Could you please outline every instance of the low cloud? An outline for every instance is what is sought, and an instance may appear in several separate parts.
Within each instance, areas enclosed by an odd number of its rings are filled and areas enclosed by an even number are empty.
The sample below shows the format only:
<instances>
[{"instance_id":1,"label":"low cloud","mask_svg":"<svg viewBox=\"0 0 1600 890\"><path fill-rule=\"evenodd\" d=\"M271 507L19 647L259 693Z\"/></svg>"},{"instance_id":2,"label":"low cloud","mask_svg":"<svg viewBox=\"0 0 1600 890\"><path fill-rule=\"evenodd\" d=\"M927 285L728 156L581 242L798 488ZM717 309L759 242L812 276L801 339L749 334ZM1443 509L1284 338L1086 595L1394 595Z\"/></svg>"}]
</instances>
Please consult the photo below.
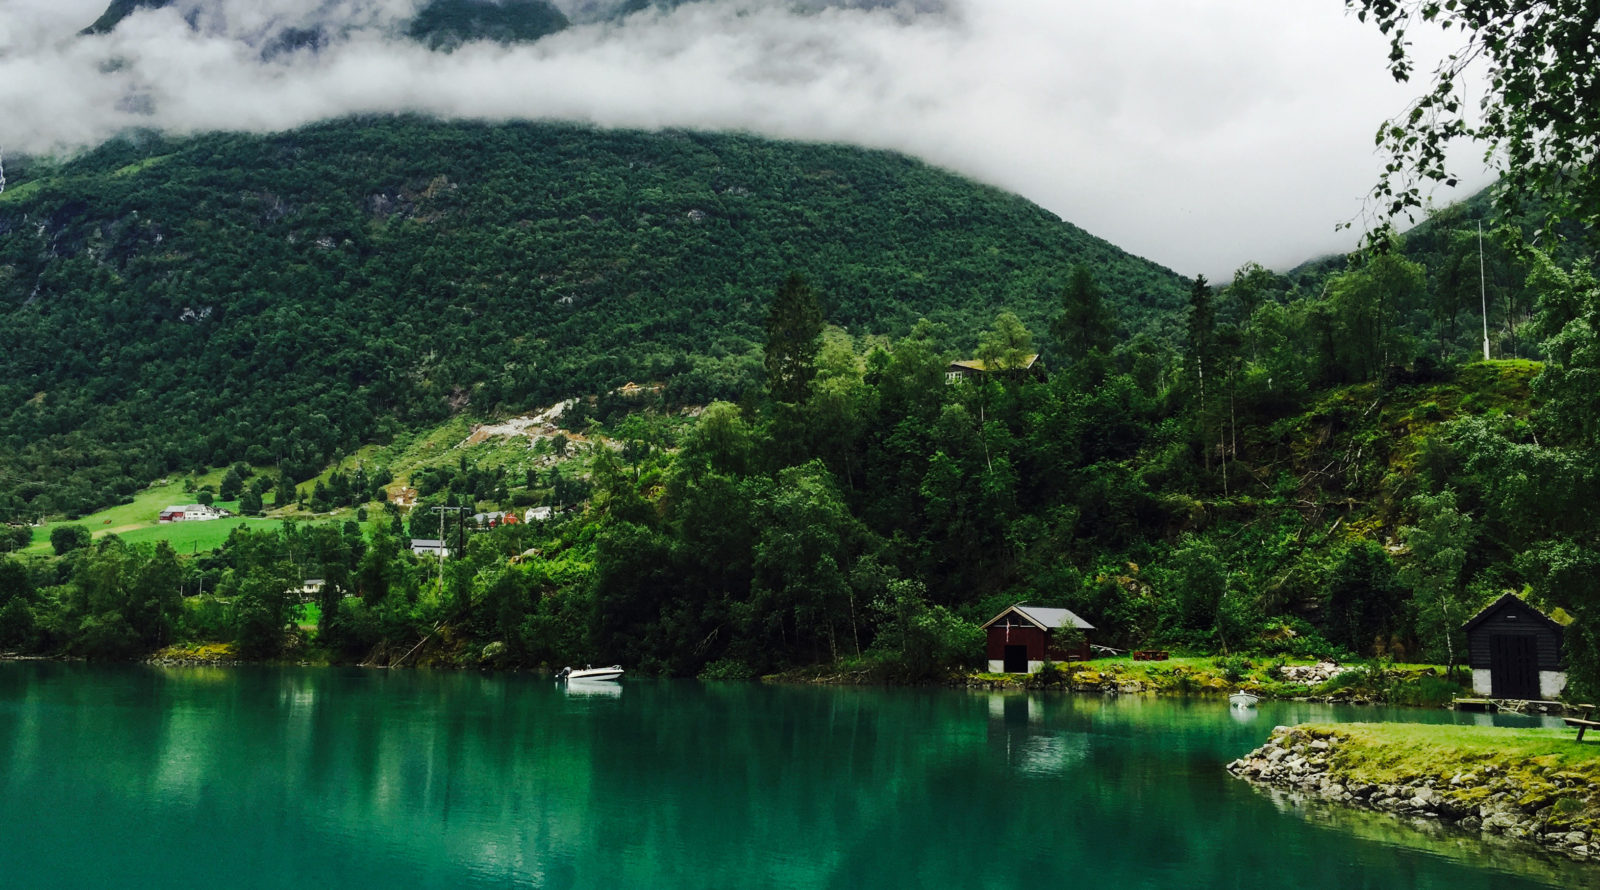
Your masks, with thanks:
<instances>
[{"instance_id":1,"label":"low cloud","mask_svg":"<svg viewBox=\"0 0 1600 890\"><path fill-rule=\"evenodd\" d=\"M918 3L707 0L603 23L605 0L559 0L577 26L531 45L472 44L439 54L397 36L419 0L212 0L137 12L107 36L74 36L104 9L104 0L12 0L0 31L0 144L9 152L68 152L95 144L132 125L186 133L220 129L270 132L351 113L414 111L467 120L560 119L613 127L734 129L793 139L843 142L899 150L1023 195L1096 234L1183 272L1223 277L1247 260L1281 266L1351 245L1333 226L1362 213L1364 195L1382 167L1371 143L1378 122L1402 109L1417 86L1396 85L1386 72L1383 36L1343 14L1342 3L1287 4L1250 0L1125 0L1116 4L1067 4L1054 0L922 0ZM309 22L334 36L321 50L266 55L259 48L274 30Z\"/></svg>"}]
</instances>

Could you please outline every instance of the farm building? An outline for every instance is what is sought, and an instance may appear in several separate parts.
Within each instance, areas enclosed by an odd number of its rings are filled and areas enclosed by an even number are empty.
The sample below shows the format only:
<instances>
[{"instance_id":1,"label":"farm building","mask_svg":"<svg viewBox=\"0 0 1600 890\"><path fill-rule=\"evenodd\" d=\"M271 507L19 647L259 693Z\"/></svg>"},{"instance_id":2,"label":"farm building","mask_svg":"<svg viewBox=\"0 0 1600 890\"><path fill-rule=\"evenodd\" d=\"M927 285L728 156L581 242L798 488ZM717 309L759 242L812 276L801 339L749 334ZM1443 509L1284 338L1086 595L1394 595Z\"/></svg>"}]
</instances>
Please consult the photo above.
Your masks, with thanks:
<instances>
[{"instance_id":1,"label":"farm building","mask_svg":"<svg viewBox=\"0 0 1600 890\"><path fill-rule=\"evenodd\" d=\"M1508 593L1486 607L1462 626L1467 637L1474 692L1485 697L1518 700L1552 700L1563 691L1567 679L1563 663L1563 626L1516 595Z\"/></svg>"},{"instance_id":2,"label":"farm building","mask_svg":"<svg viewBox=\"0 0 1600 890\"><path fill-rule=\"evenodd\" d=\"M991 370L983 359L960 360L951 362L946 371L946 383L954 383L965 380L971 380L996 372L1019 378L1030 378L1043 381L1046 375L1038 354L1031 354L1024 357L1021 364L1014 367L1003 367Z\"/></svg>"},{"instance_id":3,"label":"farm building","mask_svg":"<svg viewBox=\"0 0 1600 890\"><path fill-rule=\"evenodd\" d=\"M1003 611L984 625L989 671L997 673L1032 673L1038 671L1045 661L1063 662L1088 660L1091 654L1086 632L1093 630L1093 626L1069 610L1016 604Z\"/></svg>"},{"instance_id":4,"label":"farm building","mask_svg":"<svg viewBox=\"0 0 1600 890\"><path fill-rule=\"evenodd\" d=\"M441 539L423 539L413 538L410 543L412 552L416 555L433 557L448 558L450 553L449 549Z\"/></svg>"},{"instance_id":5,"label":"farm building","mask_svg":"<svg viewBox=\"0 0 1600 890\"><path fill-rule=\"evenodd\" d=\"M223 518L226 514L222 511L218 510L211 506L198 504L169 506L161 511L158 518L161 523L181 521L203 521Z\"/></svg>"}]
</instances>

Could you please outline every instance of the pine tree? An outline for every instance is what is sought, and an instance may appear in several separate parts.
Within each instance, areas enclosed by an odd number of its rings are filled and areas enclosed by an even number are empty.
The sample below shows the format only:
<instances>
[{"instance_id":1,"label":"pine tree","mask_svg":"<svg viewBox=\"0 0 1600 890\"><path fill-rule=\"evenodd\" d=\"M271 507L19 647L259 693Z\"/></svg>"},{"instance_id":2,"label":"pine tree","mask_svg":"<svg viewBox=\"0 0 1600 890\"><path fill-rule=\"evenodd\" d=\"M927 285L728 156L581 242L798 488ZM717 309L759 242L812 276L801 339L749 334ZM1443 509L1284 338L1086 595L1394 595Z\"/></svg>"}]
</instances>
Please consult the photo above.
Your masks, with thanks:
<instances>
[{"instance_id":1,"label":"pine tree","mask_svg":"<svg viewBox=\"0 0 1600 890\"><path fill-rule=\"evenodd\" d=\"M1051 332L1067 359L1076 362L1107 348L1112 330L1111 320L1104 306L1101 291L1089 269L1082 265L1074 265L1069 282L1060 294L1061 314L1051 323Z\"/></svg>"},{"instance_id":2,"label":"pine tree","mask_svg":"<svg viewBox=\"0 0 1600 890\"><path fill-rule=\"evenodd\" d=\"M1190 296L1190 315L1188 321L1188 348L1189 370L1194 379L1199 399L1200 410L1204 413L1206 397L1206 377L1213 370L1209 367L1215 344L1215 309L1210 288L1204 276L1196 277Z\"/></svg>"},{"instance_id":3,"label":"pine tree","mask_svg":"<svg viewBox=\"0 0 1600 890\"><path fill-rule=\"evenodd\" d=\"M297 497L296 487L287 474L282 474L279 478L274 496L274 503L276 507L285 507L295 502Z\"/></svg>"},{"instance_id":4,"label":"pine tree","mask_svg":"<svg viewBox=\"0 0 1600 890\"><path fill-rule=\"evenodd\" d=\"M769 393L775 401L793 404L803 402L808 395L810 383L815 373L815 362L820 346L824 322L822 310L816 294L799 273L791 273L778 290L773 301L766 324L767 339L764 362Z\"/></svg>"},{"instance_id":5,"label":"pine tree","mask_svg":"<svg viewBox=\"0 0 1600 890\"><path fill-rule=\"evenodd\" d=\"M239 499L243 485L243 479L236 468L230 467L222 478L219 488L220 499L226 501Z\"/></svg>"}]
</instances>

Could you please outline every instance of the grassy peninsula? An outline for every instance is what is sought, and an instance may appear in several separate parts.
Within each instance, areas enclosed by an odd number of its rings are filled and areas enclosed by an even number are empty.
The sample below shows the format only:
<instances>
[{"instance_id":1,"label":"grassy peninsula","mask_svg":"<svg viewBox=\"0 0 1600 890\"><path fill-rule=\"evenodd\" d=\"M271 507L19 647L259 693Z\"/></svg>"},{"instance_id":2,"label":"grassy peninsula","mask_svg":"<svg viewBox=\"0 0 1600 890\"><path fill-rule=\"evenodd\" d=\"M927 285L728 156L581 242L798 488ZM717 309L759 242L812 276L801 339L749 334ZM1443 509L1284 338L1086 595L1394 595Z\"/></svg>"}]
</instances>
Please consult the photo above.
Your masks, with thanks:
<instances>
[{"instance_id":1,"label":"grassy peninsula","mask_svg":"<svg viewBox=\"0 0 1600 890\"><path fill-rule=\"evenodd\" d=\"M1315 724L1278 728L1265 746L1228 766L1231 772L1258 783L1288 788L1329 801L1455 824L1464 829L1535 843L1581 860L1590 858L1600 817L1600 744L1576 742L1572 729L1390 723L1367 724Z\"/></svg>"}]
</instances>

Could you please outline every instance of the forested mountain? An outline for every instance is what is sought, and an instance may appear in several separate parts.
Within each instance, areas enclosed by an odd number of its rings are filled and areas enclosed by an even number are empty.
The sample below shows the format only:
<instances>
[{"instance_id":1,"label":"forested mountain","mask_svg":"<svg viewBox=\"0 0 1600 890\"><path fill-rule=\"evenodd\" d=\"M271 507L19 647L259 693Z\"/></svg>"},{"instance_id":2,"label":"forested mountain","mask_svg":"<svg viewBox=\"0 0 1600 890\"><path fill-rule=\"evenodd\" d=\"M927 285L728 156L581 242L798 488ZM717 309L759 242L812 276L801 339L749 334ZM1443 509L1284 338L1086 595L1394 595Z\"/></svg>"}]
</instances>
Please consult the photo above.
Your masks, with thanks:
<instances>
[{"instance_id":1,"label":"forested mountain","mask_svg":"<svg viewBox=\"0 0 1600 890\"><path fill-rule=\"evenodd\" d=\"M447 48L475 40L490 40L502 43L528 42L565 29L570 23L560 10L546 0L504 0L500 2L484 2L480 0L431 0L418 13L409 26L407 35L433 48Z\"/></svg>"},{"instance_id":2,"label":"forested mountain","mask_svg":"<svg viewBox=\"0 0 1600 890\"><path fill-rule=\"evenodd\" d=\"M703 0L418 0L414 16L404 23L403 33L435 49L448 49L476 39L507 43L530 42L565 29L572 24L615 23L635 13L650 10L667 11ZM334 1L306 13L302 19L276 17L264 28L239 36L271 53L285 49L324 45L352 21L366 19L361 15L340 18L340 5L358 10L357 4ZM177 8L191 28L227 27L225 11L217 0L112 0L104 12L80 33L87 35L107 34L140 9ZM792 0L791 6L804 12L834 7L873 9L893 6L908 15L937 14L945 11L945 0Z\"/></svg>"},{"instance_id":3,"label":"forested mountain","mask_svg":"<svg viewBox=\"0 0 1600 890\"><path fill-rule=\"evenodd\" d=\"M435 49L449 49L472 40L488 40L503 43L530 42L567 28L570 20L549 0L425 0L404 27L405 35ZM309 12L303 19L273 17L268 25L237 35L266 54L307 47L317 48L336 38L343 25L324 8ZM219 4L197 0L113 0L103 14L81 32L84 36L111 33L125 19L142 9L177 8L191 29L227 29L226 11Z\"/></svg>"},{"instance_id":4,"label":"forested mountain","mask_svg":"<svg viewBox=\"0 0 1600 890\"><path fill-rule=\"evenodd\" d=\"M823 297L828 320L857 334L902 335L926 317L941 349L967 353L1001 309L1013 309L1044 341L1071 265L1092 269L1117 320L1119 340L1143 332L1168 343L1177 335L1184 283L1176 274L1125 253L1023 200L894 154L834 146L789 144L738 135L615 132L549 124L482 125L385 118L328 123L285 134L124 139L63 164L11 162L0 204L0 515L15 517L80 511L105 504L172 470L250 460L306 479L334 456L402 428L464 410L493 413L605 390L631 380L660 380L678 405L740 396L760 385L761 326L773 289L791 270L806 273Z\"/></svg>"}]
</instances>

